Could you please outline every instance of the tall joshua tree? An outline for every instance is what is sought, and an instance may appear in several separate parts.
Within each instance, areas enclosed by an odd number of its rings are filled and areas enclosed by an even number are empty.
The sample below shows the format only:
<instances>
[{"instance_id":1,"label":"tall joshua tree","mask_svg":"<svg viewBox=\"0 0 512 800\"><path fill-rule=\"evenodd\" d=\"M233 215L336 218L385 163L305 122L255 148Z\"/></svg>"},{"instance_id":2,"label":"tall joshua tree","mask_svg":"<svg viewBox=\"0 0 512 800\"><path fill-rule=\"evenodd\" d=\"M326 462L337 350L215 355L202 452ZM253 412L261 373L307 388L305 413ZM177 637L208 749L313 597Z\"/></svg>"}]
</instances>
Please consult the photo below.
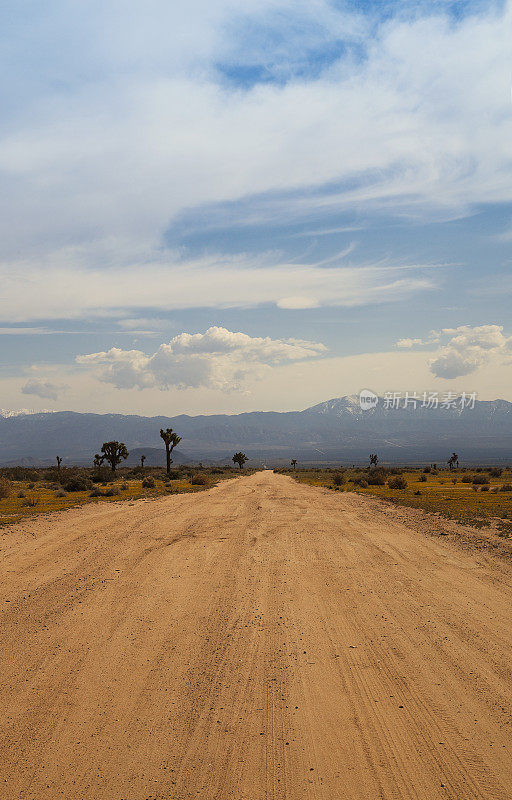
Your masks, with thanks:
<instances>
[{"instance_id":1,"label":"tall joshua tree","mask_svg":"<svg viewBox=\"0 0 512 800\"><path fill-rule=\"evenodd\" d=\"M57 470L59 474L61 469L62 458L58 456L56 456L57 464Z\"/></svg>"},{"instance_id":2,"label":"tall joshua tree","mask_svg":"<svg viewBox=\"0 0 512 800\"><path fill-rule=\"evenodd\" d=\"M101 451L101 455L95 455L95 465L97 460L99 465L103 464L105 461L110 464L112 472L115 472L116 468L121 462L121 460L128 458L128 452L125 444L114 440L102 444Z\"/></svg>"},{"instance_id":3,"label":"tall joshua tree","mask_svg":"<svg viewBox=\"0 0 512 800\"><path fill-rule=\"evenodd\" d=\"M291 464L294 470L296 469L297 461L297 459L292 459L291 462Z\"/></svg>"},{"instance_id":4,"label":"tall joshua tree","mask_svg":"<svg viewBox=\"0 0 512 800\"><path fill-rule=\"evenodd\" d=\"M376 453L372 453L371 455L370 453L369 460L370 466L377 466L379 460L377 455Z\"/></svg>"},{"instance_id":5,"label":"tall joshua tree","mask_svg":"<svg viewBox=\"0 0 512 800\"><path fill-rule=\"evenodd\" d=\"M238 464L240 468L241 470L248 459L246 455L243 452L239 451L233 455L232 460L233 462Z\"/></svg>"},{"instance_id":6,"label":"tall joshua tree","mask_svg":"<svg viewBox=\"0 0 512 800\"><path fill-rule=\"evenodd\" d=\"M166 451L166 470L168 475L170 474L170 470L172 461L171 456L172 451L177 444L181 441L181 437L180 437L174 432L172 428L166 429L160 429L160 436L163 440L165 445Z\"/></svg>"},{"instance_id":7,"label":"tall joshua tree","mask_svg":"<svg viewBox=\"0 0 512 800\"><path fill-rule=\"evenodd\" d=\"M453 470L457 464L458 467L459 460L458 453L457 455L454 451L451 456L448 460L449 470Z\"/></svg>"}]
</instances>

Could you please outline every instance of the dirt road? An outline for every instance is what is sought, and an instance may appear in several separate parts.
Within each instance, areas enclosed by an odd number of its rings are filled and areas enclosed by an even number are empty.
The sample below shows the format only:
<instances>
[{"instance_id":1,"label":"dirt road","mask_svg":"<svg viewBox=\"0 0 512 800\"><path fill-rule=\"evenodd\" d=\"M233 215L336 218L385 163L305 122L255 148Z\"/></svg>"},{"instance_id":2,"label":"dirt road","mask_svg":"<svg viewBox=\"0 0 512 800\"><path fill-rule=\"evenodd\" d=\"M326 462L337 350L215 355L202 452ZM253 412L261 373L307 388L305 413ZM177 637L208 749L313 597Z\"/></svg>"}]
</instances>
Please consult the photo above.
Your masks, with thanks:
<instances>
[{"instance_id":1,"label":"dirt road","mask_svg":"<svg viewBox=\"0 0 512 800\"><path fill-rule=\"evenodd\" d=\"M512 693L511 568L405 526L358 496L301 486L288 478L265 472L227 482L206 492L135 503L97 504L29 522L0 534L0 668L0 800L294 800L433 800L510 800L512 796Z\"/></svg>"}]
</instances>

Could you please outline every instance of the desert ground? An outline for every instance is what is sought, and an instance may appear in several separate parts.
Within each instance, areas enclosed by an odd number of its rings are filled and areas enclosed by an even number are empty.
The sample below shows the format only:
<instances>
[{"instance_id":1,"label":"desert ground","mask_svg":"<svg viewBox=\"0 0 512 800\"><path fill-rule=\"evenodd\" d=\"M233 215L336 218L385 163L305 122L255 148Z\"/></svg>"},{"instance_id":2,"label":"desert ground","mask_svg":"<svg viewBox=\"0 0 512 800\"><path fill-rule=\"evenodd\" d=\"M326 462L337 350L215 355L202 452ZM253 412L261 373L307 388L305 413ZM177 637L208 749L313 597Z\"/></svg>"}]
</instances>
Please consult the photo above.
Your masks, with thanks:
<instances>
[{"instance_id":1,"label":"desert ground","mask_svg":"<svg viewBox=\"0 0 512 800\"><path fill-rule=\"evenodd\" d=\"M480 549L460 548L451 538L433 535L373 498L304 485L285 476L266 471L228 481L198 494L177 494L150 500L93 504L27 520L0 531L0 672L0 799L5 800L314 800L509 800L512 796L512 689L511 562Z\"/></svg>"}]
</instances>

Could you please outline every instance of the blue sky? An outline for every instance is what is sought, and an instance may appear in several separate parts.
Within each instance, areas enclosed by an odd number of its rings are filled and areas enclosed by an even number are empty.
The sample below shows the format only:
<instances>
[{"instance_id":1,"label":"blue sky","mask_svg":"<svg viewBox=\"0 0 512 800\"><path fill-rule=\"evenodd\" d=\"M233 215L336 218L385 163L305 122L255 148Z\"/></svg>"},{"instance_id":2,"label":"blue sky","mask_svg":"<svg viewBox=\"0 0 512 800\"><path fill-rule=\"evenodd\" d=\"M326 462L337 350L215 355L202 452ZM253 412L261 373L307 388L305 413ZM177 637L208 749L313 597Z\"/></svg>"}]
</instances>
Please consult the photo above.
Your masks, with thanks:
<instances>
[{"instance_id":1,"label":"blue sky","mask_svg":"<svg viewBox=\"0 0 512 800\"><path fill-rule=\"evenodd\" d=\"M0 245L0 406L167 414L300 407L367 387L377 390L476 389L482 397L512 397L511 359L512 125L510 50L510 2L329 2L325 0L246 0L194 0L186 5L168 1L36 2L5 2L0 12L2 108L0 127L1 230Z\"/></svg>"}]
</instances>

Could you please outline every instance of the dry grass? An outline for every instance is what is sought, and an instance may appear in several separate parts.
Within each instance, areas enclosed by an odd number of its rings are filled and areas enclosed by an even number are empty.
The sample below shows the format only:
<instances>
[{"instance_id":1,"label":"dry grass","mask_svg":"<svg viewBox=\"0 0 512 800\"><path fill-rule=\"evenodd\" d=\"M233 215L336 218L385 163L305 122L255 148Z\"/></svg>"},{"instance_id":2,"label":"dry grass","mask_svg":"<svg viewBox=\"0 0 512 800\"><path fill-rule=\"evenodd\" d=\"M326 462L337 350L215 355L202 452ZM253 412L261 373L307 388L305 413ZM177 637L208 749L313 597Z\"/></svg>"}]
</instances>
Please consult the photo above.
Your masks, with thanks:
<instances>
[{"instance_id":1,"label":"dry grass","mask_svg":"<svg viewBox=\"0 0 512 800\"><path fill-rule=\"evenodd\" d=\"M385 486L371 485L364 488L354 484L354 479L367 477L367 470L357 470L349 469L342 471L347 481L341 486L336 486L336 470L306 470L286 471L298 480L313 485L331 488L336 491L353 491L363 494L371 494L395 503L420 509L432 513L438 513L461 523L481 527L485 526L494 527L501 536L512 536L512 489L504 492L502 488L512 484L512 470L503 470L501 477L491 477L486 469L479 472L475 470L439 470L438 475L426 474L426 481L420 479L423 474L422 470L405 468L402 472L407 484L407 489L393 489L388 486L388 480L393 478L393 474L387 474ZM475 485L462 482L462 477L467 476L485 476L490 479L487 485Z\"/></svg>"},{"instance_id":2,"label":"dry grass","mask_svg":"<svg viewBox=\"0 0 512 800\"><path fill-rule=\"evenodd\" d=\"M147 488L143 487L141 478L128 478L122 474L114 481L110 481L106 484L95 484L92 488L82 491L65 492L60 485L43 480L35 481L13 480L9 482L9 491L0 500L0 525L12 524L38 514L60 511L91 502L115 502L159 497L167 494L202 491L214 485L220 480L237 476L235 471L218 472L204 469L202 476L204 482L191 484L192 476L185 474L178 478L169 481L162 477L154 478L154 487Z\"/></svg>"}]
</instances>

